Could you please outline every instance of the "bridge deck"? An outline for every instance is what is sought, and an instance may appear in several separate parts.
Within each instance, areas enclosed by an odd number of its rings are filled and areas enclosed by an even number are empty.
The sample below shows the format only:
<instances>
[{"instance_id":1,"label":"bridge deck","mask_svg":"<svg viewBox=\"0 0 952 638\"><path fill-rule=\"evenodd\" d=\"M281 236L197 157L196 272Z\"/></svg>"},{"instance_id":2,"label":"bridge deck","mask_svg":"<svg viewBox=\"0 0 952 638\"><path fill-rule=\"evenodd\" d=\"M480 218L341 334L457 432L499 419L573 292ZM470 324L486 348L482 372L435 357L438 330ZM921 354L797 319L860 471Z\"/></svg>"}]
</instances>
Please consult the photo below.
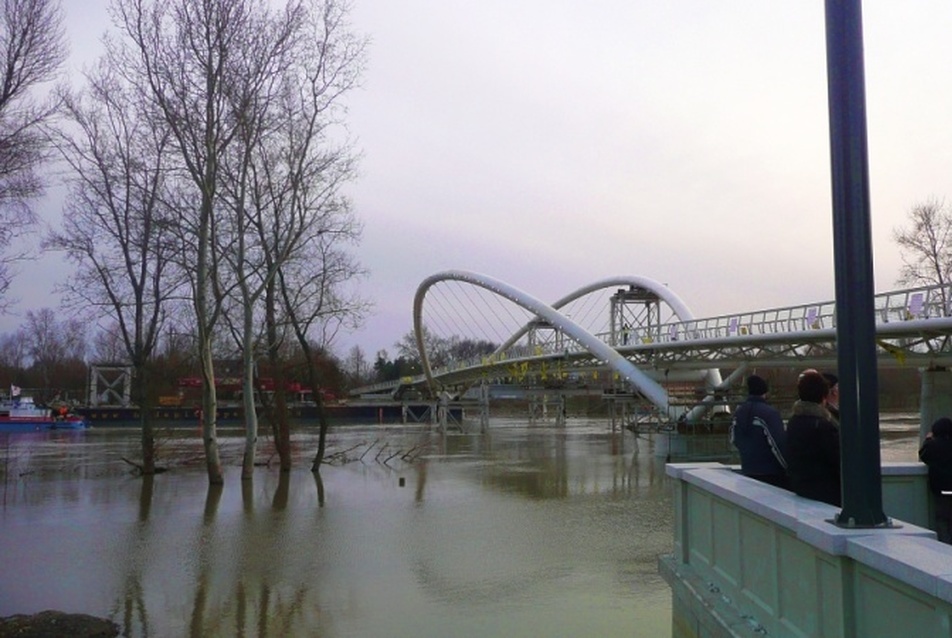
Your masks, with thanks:
<instances>
[{"instance_id":1,"label":"bridge deck","mask_svg":"<svg viewBox=\"0 0 952 638\"><path fill-rule=\"evenodd\" d=\"M625 358L646 371L662 371L666 375L679 371L734 368L753 363L759 366L815 365L828 367L836 364L836 321L834 300L793 306L689 320L677 320L596 335ZM952 363L952 289L947 286L932 286L885 292L874 297L880 361L883 366L915 365L922 366ZM432 371L434 380L441 386L460 386L486 379L517 378L528 374L567 377L573 374L609 373L605 363L571 338L559 338L546 345L517 342L491 355L462 361L453 361ZM402 386L420 386L427 382L423 374L398 380L355 389L352 394L390 393Z\"/></svg>"}]
</instances>

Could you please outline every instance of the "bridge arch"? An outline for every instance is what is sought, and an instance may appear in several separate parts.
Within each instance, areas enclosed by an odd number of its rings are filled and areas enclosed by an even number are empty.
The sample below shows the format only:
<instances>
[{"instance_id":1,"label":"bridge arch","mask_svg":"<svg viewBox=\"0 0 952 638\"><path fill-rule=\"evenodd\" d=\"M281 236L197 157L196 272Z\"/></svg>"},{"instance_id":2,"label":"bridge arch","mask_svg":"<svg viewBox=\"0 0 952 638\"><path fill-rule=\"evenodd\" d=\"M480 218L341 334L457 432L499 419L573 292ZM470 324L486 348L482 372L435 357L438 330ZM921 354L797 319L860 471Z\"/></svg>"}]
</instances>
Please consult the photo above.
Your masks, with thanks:
<instances>
[{"instance_id":1,"label":"bridge arch","mask_svg":"<svg viewBox=\"0 0 952 638\"><path fill-rule=\"evenodd\" d=\"M586 295L599 290L621 286L634 286L643 288L657 295L668 305L679 320L684 322L694 320L695 316L684 301L673 291L667 286L650 278L641 276L622 275L607 278L590 283L566 295L552 304L552 308L557 310ZM505 350L514 344L527 333L531 325L527 323L507 341L498 348L497 352ZM710 387L717 388L721 386L723 381L718 369L712 368L707 371L707 382Z\"/></svg>"},{"instance_id":2,"label":"bridge arch","mask_svg":"<svg viewBox=\"0 0 952 638\"><path fill-rule=\"evenodd\" d=\"M621 285L633 285L642 287L658 295L682 321L692 320L694 316L683 301L665 285L645 277L625 276L613 277L595 282L570 293L550 306L526 292L487 275L461 270L451 270L434 274L427 278L419 285L414 299L413 314L414 332L424 374L431 391L436 388L423 337L423 303L428 290L435 284L446 281L459 281L483 288L514 303L544 319L561 330L590 352L615 370L660 410L675 418L681 414L672 414L666 390L657 382L639 369L611 346L562 313L558 309L580 297L600 289ZM716 369L708 370L708 382L712 388L721 385L720 373ZM529 328L527 324L501 346L500 350L507 348L524 335Z\"/></svg>"}]
</instances>

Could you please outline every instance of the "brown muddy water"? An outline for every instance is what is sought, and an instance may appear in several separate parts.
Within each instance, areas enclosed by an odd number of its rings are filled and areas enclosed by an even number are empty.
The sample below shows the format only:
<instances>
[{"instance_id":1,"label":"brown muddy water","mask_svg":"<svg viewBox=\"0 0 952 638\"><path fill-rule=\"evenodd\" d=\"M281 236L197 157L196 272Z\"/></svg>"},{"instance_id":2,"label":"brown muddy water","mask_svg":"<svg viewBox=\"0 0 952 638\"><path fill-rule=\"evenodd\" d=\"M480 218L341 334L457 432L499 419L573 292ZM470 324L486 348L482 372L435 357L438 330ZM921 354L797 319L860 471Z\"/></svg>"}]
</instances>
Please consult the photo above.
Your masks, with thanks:
<instances>
[{"instance_id":1,"label":"brown muddy water","mask_svg":"<svg viewBox=\"0 0 952 638\"><path fill-rule=\"evenodd\" d=\"M129 429L96 429L79 433L0 435L0 617L56 609L111 618L123 628L123 636L318 636L322 637L671 636L671 593L657 572L657 557L672 550L672 515L669 486L651 440L611 430L607 422L570 420L566 426L497 419L486 434L437 434L422 427L344 426L332 431L329 454L338 461L323 468L318 479L308 470L316 439L307 433L295 436L296 468L288 475L277 472L267 439L261 440L260 466L251 482L238 478L242 440L238 432L219 432L226 471L225 487L209 489L197 431L171 430L160 439L165 472L150 481L130 475L125 459L137 457L138 433ZM915 414L883 420L881 449L883 461L915 461L917 444Z\"/></svg>"},{"instance_id":2,"label":"brown muddy water","mask_svg":"<svg viewBox=\"0 0 952 638\"><path fill-rule=\"evenodd\" d=\"M319 636L323 637L534 636L671 636L671 593L657 571L657 556L671 551L672 506L662 460L653 455L650 441L611 431L608 423L569 421L565 426L494 420L487 434L437 434L419 426L396 428L346 426L332 431L330 453L340 453L339 463L323 467L318 481L308 468L315 438L304 433L295 437L297 466L288 476L263 464L250 482L239 480L242 441L237 433L220 432L226 467L225 487L209 489L197 433L181 429L162 438L163 462L172 469L150 481L130 475L123 458L135 458L138 440L134 430L96 429L80 433L0 435L0 617L55 609L107 617L121 625L125 636ZM262 439L261 463L268 462L270 445Z\"/></svg>"}]
</instances>

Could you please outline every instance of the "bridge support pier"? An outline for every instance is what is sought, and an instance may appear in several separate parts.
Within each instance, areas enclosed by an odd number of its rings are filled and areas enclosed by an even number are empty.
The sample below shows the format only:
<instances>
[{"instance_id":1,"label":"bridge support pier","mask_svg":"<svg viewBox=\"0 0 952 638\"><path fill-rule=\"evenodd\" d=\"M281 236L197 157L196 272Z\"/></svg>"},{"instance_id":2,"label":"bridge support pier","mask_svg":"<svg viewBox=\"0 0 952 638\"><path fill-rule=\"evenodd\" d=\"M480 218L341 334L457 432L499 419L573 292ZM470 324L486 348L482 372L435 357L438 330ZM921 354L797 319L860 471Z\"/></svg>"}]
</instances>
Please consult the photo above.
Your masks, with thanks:
<instances>
[{"instance_id":1,"label":"bridge support pier","mask_svg":"<svg viewBox=\"0 0 952 638\"><path fill-rule=\"evenodd\" d=\"M942 367L931 367L922 371L921 382L920 407L920 443L929 431L933 422L940 417L945 416L952 417L952 370Z\"/></svg>"},{"instance_id":2,"label":"bridge support pier","mask_svg":"<svg viewBox=\"0 0 952 638\"><path fill-rule=\"evenodd\" d=\"M544 395L540 400L540 396L534 392L530 392L528 399L529 420L530 424L535 424L537 419L543 419L544 421L546 408L544 402Z\"/></svg>"},{"instance_id":3,"label":"bridge support pier","mask_svg":"<svg viewBox=\"0 0 952 638\"><path fill-rule=\"evenodd\" d=\"M488 431L489 425L489 420L490 398L489 387L487 383L484 381L480 384L479 395L480 423L481 431L484 432Z\"/></svg>"},{"instance_id":4,"label":"bridge support pier","mask_svg":"<svg viewBox=\"0 0 952 638\"><path fill-rule=\"evenodd\" d=\"M437 419L440 432L445 434L447 431L448 420L449 402L450 398L447 392L444 391L440 393L438 400L437 413Z\"/></svg>"}]
</instances>

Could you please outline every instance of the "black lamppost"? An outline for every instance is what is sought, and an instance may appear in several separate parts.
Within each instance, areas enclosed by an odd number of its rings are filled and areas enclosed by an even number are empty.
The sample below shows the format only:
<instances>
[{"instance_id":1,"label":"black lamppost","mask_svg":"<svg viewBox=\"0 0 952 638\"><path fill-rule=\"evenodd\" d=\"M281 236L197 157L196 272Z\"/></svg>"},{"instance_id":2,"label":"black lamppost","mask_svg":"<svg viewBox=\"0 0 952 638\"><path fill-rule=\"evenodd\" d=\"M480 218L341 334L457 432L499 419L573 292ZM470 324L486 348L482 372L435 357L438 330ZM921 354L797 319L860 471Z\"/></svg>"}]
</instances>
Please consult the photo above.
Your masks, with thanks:
<instances>
[{"instance_id":1,"label":"black lamppost","mask_svg":"<svg viewBox=\"0 0 952 638\"><path fill-rule=\"evenodd\" d=\"M840 432L843 508L835 519L835 524L846 527L882 527L889 523L882 510L877 367L875 336L873 265L870 223L869 188L861 0L826 0L826 34L832 180L838 371L839 375L841 428Z\"/></svg>"}]
</instances>

